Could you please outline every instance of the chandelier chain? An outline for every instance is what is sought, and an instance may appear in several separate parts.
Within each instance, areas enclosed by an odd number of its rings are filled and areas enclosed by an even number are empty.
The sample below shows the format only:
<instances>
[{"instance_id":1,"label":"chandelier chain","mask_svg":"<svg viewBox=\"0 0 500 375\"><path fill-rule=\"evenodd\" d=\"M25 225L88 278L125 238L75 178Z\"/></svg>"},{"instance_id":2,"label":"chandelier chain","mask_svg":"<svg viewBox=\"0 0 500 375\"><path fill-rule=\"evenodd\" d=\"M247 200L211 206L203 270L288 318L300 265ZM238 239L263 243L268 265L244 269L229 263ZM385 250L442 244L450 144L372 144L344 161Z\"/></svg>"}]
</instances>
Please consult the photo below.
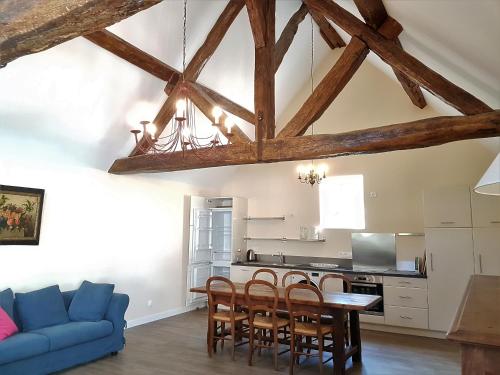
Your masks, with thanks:
<instances>
[{"instance_id":1,"label":"chandelier chain","mask_svg":"<svg viewBox=\"0 0 500 375\"><path fill-rule=\"evenodd\" d=\"M182 78L183 82L185 78L184 76L186 68L186 49L187 39L186 35L187 25L187 0L184 0L183 17L183 58L182 62L183 68L182 74Z\"/></svg>"},{"instance_id":2,"label":"chandelier chain","mask_svg":"<svg viewBox=\"0 0 500 375\"><path fill-rule=\"evenodd\" d=\"M314 76L313 72L314 68L314 25L312 16L310 16L311 32L311 57L310 74L311 90L311 94L313 93L314 89ZM311 135L314 135L314 121L311 125Z\"/></svg>"}]
</instances>

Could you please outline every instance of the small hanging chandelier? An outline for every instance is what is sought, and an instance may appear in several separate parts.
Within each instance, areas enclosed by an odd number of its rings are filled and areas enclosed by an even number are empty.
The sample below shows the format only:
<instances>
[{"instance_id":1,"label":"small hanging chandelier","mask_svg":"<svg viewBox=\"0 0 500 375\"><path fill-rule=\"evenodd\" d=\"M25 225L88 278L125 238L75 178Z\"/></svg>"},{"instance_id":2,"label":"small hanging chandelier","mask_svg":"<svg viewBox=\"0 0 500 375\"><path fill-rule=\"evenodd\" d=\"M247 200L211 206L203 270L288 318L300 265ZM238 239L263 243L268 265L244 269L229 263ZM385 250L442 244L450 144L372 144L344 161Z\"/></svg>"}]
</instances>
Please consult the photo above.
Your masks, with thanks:
<instances>
[{"instance_id":1,"label":"small hanging chandelier","mask_svg":"<svg viewBox=\"0 0 500 375\"><path fill-rule=\"evenodd\" d=\"M314 160L311 160L310 166L306 166L300 165L297 169L299 182L312 185L311 187L320 183L326 176L326 172L327 168L326 165L321 165L316 168L314 164ZM314 89L313 68L314 70L314 30L312 18L310 18L311 24L311 60L310 73L311 89L311 93L313 93ZM314 135L314 121L311 125L311 135Z\"/></svg>"},{"instance_id":2,"label":"small hanging chandelier","mask_svg":"<svg viewBox=\"0 0 500 375\"><path fill-rule=\"evenodd\" d=\"M134 129L130 131L134 135L136 144L143 153L158 154L163 154L172 153L178 151L196 150L213 148L223 144L220 136L219 127L223 125L219 123L221 117L225 114L221 108L216 106L213 109L212 114L214 118L210 133L203 136L197 135L196 120L196 114L195 107L187 95L185 79L186 63L186 44L187 0L184 0L183 27L183 58L182 62L183 66L179 94L179 98L176 103L176 110L175 114L167 127L167 134L161 137L158 134L156 125L148 121L140 121L141 129ZM226 115L225 125L227 129L226 138L230 139L232 135L232 126L234 126L234 121L231 116ZM139 134L143 134L142 141L139 143Z\"/></svg>"}]
</instances>

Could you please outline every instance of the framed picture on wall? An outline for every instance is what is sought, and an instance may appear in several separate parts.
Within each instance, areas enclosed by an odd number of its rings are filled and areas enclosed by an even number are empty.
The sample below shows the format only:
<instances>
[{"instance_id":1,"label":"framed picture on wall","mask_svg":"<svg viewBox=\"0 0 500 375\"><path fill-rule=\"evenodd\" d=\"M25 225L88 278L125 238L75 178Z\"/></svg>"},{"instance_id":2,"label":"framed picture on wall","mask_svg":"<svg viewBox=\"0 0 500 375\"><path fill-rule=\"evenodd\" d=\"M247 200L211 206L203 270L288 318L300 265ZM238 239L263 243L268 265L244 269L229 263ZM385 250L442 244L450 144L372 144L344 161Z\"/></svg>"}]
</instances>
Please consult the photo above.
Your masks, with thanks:
<instances>
[{"instance_id":1,"label":"framed picture on wall","mask_svg":"<svg viewBox=\"0 0 500 375\"><path fill-rule=\"evenodd\" d=\"M38 245L39 243L44 194L44 189L37 189L4 185L0 185L0 245Z\"/></svg>"}]
</instances>

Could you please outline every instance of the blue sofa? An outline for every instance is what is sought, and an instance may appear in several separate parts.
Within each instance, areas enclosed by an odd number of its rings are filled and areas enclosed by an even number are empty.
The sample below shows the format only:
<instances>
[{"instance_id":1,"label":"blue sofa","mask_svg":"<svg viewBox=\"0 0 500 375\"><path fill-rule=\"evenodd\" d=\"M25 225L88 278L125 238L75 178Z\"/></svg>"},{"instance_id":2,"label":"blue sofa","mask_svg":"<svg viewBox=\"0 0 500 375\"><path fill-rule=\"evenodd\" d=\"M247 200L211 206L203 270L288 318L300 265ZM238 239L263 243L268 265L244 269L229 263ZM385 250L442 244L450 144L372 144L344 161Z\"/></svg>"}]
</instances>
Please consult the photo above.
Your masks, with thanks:
<instances>
[{"instance_id":1,"label":"blue sofa","mask_svg":"<svg viewBox=\"0 0 500 375\"><path fill-rule=\"evenodd\" d=\"M116 353L124 348L125 343L124 332L126 325L124 316L129 303L129 297L124 294L113 293L108 309L103 320L95 322L86 321L70 322L64 324L42 328L32 331L23 331L20 319L16 313L16 300L14 300L14 321L21 332L0 342L0 375L45 375L98 359L107 355ZM64 303L67 311L76 291L63 292Z\"/></svg>"}]
</instances>

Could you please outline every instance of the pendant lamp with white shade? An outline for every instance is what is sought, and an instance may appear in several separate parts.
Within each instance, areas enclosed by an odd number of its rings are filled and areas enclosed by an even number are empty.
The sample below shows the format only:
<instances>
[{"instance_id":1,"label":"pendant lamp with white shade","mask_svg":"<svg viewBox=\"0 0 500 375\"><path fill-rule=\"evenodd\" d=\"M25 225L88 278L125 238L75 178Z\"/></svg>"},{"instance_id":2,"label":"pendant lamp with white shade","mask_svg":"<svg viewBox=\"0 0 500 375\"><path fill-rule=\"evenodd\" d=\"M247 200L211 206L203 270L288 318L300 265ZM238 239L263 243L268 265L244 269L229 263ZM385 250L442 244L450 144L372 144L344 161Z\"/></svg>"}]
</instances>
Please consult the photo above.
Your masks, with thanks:
<instances>
[{"instance_id":1,"label":"pendant lamp with white shade","mask_svg":"<svg viewBox=\"0 0 500 375\"><path fill-rule=\"evenodd\" d=\"M500 196L500 151L492 163L481 178L473 190L477 193L489 195L495 195Z\"/></svg>"}]
</instances>

